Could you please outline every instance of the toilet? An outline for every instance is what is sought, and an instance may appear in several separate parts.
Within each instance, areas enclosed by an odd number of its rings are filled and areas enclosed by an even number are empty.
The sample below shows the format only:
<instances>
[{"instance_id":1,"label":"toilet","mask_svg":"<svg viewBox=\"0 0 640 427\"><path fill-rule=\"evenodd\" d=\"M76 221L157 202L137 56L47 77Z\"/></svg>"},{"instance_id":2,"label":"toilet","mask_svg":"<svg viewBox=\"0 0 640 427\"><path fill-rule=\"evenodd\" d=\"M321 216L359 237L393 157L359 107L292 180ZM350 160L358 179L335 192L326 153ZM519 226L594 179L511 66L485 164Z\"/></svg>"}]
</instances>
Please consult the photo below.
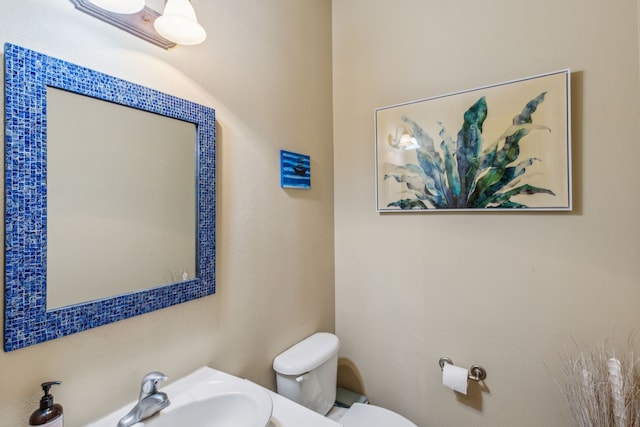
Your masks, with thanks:
<instances>
[{"instance_id":1,"label":"toilet","mask_svg":"<svg viewBox=\"0 0 640 427\"><path fill-rule=\"evenodd\" d=\"M336 395L338 350L340 346L338 337L332 333L320 332L310 336L286 350L274 359L273 368L276 372L276 381L277 393L306 407L324 416L328 414L334 406ZM361 403L354 403L341 417L339 421L344 427L417 427L414 423L394 412L374 405Z\"/></svg>"}]
</instances>

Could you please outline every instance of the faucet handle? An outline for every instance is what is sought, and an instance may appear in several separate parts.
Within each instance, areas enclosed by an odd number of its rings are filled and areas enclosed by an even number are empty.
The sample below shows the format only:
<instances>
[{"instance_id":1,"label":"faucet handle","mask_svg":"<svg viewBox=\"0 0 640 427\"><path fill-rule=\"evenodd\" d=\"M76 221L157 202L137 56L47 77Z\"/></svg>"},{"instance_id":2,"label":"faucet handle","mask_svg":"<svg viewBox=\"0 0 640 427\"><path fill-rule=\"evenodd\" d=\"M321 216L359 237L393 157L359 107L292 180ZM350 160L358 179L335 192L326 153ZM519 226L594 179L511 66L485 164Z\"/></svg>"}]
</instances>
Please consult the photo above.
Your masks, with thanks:
<instances>
[{"instance_id":1,"label":"faucet handle","mask_svg":"<svg viewBox=\"0 0 640 427\"><path fill-rule=\"evenodd\" d=\"M157 392L157 387L158 382L167 380L169 377L162 373L157 371L154 371L147 374L142 378L141 385L141 396L149 395Z\"/></svg>"}]
</instances>

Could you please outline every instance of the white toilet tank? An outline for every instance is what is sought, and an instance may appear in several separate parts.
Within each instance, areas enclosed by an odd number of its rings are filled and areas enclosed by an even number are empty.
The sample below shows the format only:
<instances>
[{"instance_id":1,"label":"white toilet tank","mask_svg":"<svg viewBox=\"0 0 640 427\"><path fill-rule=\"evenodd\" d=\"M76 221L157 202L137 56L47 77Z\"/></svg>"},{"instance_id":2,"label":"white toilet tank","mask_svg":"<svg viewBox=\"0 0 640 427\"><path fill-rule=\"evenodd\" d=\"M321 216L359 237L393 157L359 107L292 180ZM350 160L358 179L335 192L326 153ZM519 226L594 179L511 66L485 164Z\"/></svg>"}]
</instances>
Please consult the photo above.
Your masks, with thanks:
<instances>
[{"instance_id":1,"label":"white toilet tank","mask_svg":"<svg viewBox=\"0 0 640 427\"><path fill-rule=\"evenodd\" d=\"M330 411L334 404L336 396L337 366L337 356L340 345L338 337L330 333L321 332L310 336L290 348L276 357L273 363L273 367L276 372L277 388L277 393L286 397L320 414L325 415Z\"/></svg>"}]
</instances>

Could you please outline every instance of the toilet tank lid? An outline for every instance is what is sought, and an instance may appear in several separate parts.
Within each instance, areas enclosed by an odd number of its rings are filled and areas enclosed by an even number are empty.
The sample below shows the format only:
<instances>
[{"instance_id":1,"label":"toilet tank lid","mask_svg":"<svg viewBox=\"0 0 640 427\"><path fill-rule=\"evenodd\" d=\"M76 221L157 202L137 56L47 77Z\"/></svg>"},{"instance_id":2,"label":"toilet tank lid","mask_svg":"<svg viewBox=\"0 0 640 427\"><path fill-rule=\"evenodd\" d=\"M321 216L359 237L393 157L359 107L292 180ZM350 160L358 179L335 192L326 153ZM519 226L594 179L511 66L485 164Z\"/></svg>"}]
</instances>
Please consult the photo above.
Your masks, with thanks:
<instances>
[{"instance_id":1,"label":"toilet tank lid","mask_svg":"<svg viewBox=\"0 0 640 427\"><path fill-rule=\"evenodd\" d=\"M314 334L291 347L276 357L273 363L273 367L276 372L286 375L299 375L310 371L318 367L335 355L336 355L339 349L340 345L338 337L332 333L320 332Z\"/></svg>"}]
</instances>

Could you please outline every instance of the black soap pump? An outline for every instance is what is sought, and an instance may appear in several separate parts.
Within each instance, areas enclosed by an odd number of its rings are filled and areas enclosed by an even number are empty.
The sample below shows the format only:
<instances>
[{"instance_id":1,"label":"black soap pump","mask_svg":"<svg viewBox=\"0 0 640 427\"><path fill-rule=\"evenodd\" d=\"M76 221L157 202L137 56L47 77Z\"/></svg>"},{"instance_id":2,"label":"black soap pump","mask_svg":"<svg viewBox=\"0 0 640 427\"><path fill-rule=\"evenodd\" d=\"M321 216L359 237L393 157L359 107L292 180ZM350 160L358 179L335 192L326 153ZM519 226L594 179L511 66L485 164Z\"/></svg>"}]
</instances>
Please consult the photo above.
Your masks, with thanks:
<instances>
[{"instance_id":1,"label":"black soap pump","mask_svg":"<svg viewBox=\"0 0 640 427\"><path fill-rule=\"evenodd\" d=\"M63 427L63 409L61 405L53 402L53 396L49 392L51 386L61 384L60 380L42 383L41 385L45 395L40 400L40 408L33 412L29 420L29 426L56 427Z\"/></svg>"}]
</instances>

